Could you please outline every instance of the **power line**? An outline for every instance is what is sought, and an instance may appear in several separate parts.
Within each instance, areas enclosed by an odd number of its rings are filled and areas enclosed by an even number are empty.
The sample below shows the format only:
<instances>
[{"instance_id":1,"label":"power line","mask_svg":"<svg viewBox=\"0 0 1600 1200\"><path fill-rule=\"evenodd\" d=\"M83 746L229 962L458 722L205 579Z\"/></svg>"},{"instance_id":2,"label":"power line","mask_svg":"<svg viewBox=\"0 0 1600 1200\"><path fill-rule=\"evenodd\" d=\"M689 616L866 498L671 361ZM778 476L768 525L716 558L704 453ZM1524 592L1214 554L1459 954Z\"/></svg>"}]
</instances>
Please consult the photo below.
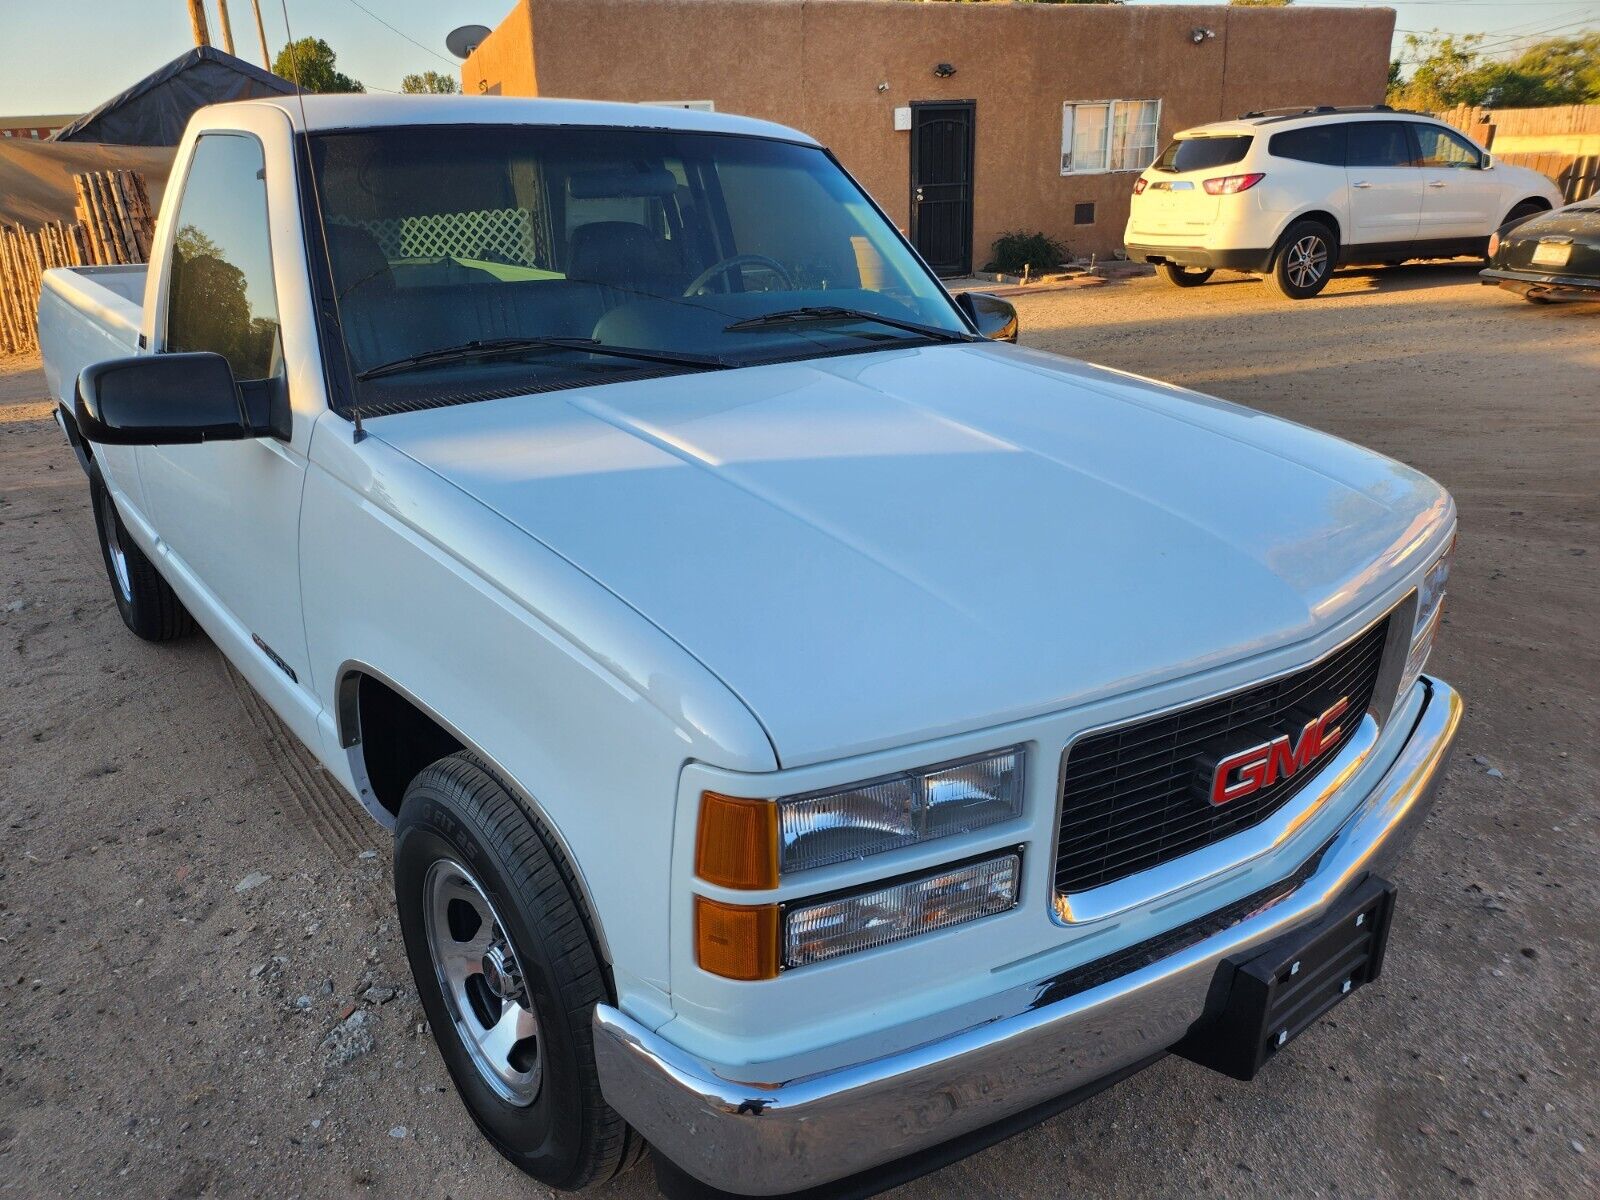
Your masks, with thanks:
<instances>
[{"instance_id":1,"label":"power line","mask_svg":"<svg viewBox=\"0 0 1600 1200\"><path fill-rule=\"evenodd\" d=\"M1593 24L1595 19L1591 16L1578 20L1539 29L1534 29L1464 48L1469 54L1480 55L1501 50L1523 41ZM1414 64L1426 60L1417 58L1400 58L1402 64Z\"/></svg>"},{"instance_id":2,"label":"power line","mask_svg":"<svg viewBox=\"0 0 1600 1200\"><path fill-rule=\"evenodd\" d=\"M355 7L376 21L407 42L432 55L453 68L457 66L455 62L408 35L391 24L386 20L366 7L357 0L347 0Z\"/></svg>"}]
</instances>

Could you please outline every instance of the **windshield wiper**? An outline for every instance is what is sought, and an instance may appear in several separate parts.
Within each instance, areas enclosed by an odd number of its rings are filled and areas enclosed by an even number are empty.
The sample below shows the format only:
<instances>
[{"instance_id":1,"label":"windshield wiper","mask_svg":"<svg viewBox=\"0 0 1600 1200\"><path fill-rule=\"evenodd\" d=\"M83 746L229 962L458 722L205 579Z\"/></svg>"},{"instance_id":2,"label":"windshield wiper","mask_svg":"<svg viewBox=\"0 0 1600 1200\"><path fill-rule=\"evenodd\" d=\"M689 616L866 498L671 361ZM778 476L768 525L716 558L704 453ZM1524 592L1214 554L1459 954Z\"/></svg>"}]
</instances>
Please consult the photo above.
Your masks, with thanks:
<instances>
[{"instance_id":1,"label":"windshield wiper","mask_svg":"<svg viewBox=\"0 0 1600 1200\"><path fill-rule=\"evenodd\" d=\"M705 369L725 368L730 364L718 357L608 345L591 338L555 336L477 339L458 345L436 349L384 363L357 373L356 379L364 381L418 367L508 355L537 350L569 350Z\"/></svg>"},{"instance_id":2,"label":"windshield wiper","mask_svg":"<svg viewBox=\"0 0 1600 1200\"><path fill-rule=\"evenodd\" d=\"M796 308L780 310L737 320L725 326L723 332L732 332L753 330L774 326L814 322L847 321L851 320L868 321L914 333L940 341L963 342L982 340L968 334L876 313L867 310L836 306L804 306Z\"/></svg>"}]
</instances>

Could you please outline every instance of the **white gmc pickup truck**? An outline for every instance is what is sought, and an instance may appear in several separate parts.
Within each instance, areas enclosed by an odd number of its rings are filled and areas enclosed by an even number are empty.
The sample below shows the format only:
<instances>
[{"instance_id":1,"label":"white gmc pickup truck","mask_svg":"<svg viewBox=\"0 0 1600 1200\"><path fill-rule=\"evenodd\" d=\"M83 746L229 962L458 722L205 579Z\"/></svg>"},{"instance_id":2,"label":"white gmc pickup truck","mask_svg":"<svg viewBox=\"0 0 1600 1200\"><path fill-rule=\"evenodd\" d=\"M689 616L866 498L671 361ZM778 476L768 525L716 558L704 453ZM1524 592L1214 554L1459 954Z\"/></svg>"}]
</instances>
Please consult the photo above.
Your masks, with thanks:
<instances>
[{"instance_id":1,"label":"white gmc pickup truck","mask_svg":"<svg viewBox=\"0 0 1600 1200\"><path fill-rule=\"evenodd\" d=\"M1001 300L948 293L861 188L804 133L744 118L628 105L484 98L307 97L205 108L183 139L150 266L51 271L40 302L41 339L62 428L87 472L113 597L134 634L161 641L201 628L394 841L395 898L420 999L466 1108L496 1149L538 1180L571 1190L611 1178L651 1143L668 1194L869 1193L972 1152L1174 1052L1243 1079L1380 968L1396 892L1381 876L1427 813L1462 711L1454 691L1422 673L1440 617L1456 522L1452 499L1418 472L1341 441L1226 402L1013 345L1016 315Z\"/></svg>"}]
</instances>

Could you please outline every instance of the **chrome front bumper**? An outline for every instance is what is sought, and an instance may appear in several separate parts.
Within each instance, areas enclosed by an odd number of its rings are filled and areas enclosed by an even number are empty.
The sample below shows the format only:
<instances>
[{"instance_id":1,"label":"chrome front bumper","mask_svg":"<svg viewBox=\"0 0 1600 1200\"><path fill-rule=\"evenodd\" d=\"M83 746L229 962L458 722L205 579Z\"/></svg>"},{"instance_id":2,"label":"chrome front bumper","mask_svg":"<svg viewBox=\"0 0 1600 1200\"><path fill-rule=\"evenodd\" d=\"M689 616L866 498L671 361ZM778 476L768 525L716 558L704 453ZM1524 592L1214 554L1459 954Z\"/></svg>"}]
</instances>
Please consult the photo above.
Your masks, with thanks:
<instances>
[{"instance_id":1,"label":"chrome front bumper","mask_svg":"<svg viewBox=\"0 0 1600 1200\"><path fill-rule=\"evenodd\" d=\"M1042 1002L1043 984L1020 990L1015 1013L911 1050L826 1073L780 1082L745 1082L725 1077L610 1006L598 1005L594 1017L595 1049L604 1098L663 1155L694 1178L726 1192L772 1196L836 1181L985 1128L1156 1056L1181 1039L1202 1014L1219 962L1315 920L1364 874L1381 871L1402 852L1429 810L1462 716L1462 700L1447 684L1425 676L1426 698L1409 738L1382 780L1323 850L1312 874L1271 906L1170 955L1055 1002Z\"/></svg>"}]
</instances>

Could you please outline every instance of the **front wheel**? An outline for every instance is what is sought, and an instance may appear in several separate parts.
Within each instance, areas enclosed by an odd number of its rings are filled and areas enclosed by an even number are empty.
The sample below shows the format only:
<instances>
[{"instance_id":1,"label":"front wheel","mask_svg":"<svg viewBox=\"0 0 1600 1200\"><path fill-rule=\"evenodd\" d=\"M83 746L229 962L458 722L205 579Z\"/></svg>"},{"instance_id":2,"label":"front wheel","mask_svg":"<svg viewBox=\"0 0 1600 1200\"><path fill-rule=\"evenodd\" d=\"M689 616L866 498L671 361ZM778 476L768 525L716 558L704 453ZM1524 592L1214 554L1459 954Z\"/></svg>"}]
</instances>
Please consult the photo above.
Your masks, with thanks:
<instances>
[{"instance_id":1,"label":"front wheel","mask_svg":"<svg viewBox=\"0 0 1600 1200\"><path fill-rule=\"evenodd\" d=\"M87 469L98 538L109 583L120 614L127 627L140 638L150 641L168 641L187 635L195 629L193 619L149 558L131 537L122 520L97 463L91 459Z\"/></svg>"},{"instance_id":2,"label":"front wheel","mask_svg":"<svg viewBox=\"0 0 1600 1200\"><path fill-rule=\"evenodd\" d=\"M1211 268L1191 268L1172 263L1163 263L1158 265L1158 272L1167 283L1176 287L1187 288L1201 285L1208 281L1213 272Z\"/></svg>"},{"instance_id":3,"label":"front wheel","mask_svg":"<svg viewBox=\"0 0 1600 1200\"><path fill-rule=\"evenodd\" d=\"M408 786L397 822L394 875L399 918L420 1001L459 1095L484 1136L514 1165L550 1187L573 1191L608 1180L637 1159L643 1143L601 1097L590 1025L595 1005L609 1000L600 958L574 895L575 882L559 867L549 834L480 760L464 751L427 766Z\"/></svg>"},{"instance_id":4,"label":"front wheel","mask_svg":"<svg viewBox=\"0 0 1600 1200\"><path fill-rule=\"evenodd\" d=\"M1315 221L1302 221L1291 227L1284 237L1266 280L1269 287L1287 299L1301 300L1313 297L1322 291L1331 276L1336 257L1336 243L1333 233L1325 226Z\"/></svg>"}]
</instances>

